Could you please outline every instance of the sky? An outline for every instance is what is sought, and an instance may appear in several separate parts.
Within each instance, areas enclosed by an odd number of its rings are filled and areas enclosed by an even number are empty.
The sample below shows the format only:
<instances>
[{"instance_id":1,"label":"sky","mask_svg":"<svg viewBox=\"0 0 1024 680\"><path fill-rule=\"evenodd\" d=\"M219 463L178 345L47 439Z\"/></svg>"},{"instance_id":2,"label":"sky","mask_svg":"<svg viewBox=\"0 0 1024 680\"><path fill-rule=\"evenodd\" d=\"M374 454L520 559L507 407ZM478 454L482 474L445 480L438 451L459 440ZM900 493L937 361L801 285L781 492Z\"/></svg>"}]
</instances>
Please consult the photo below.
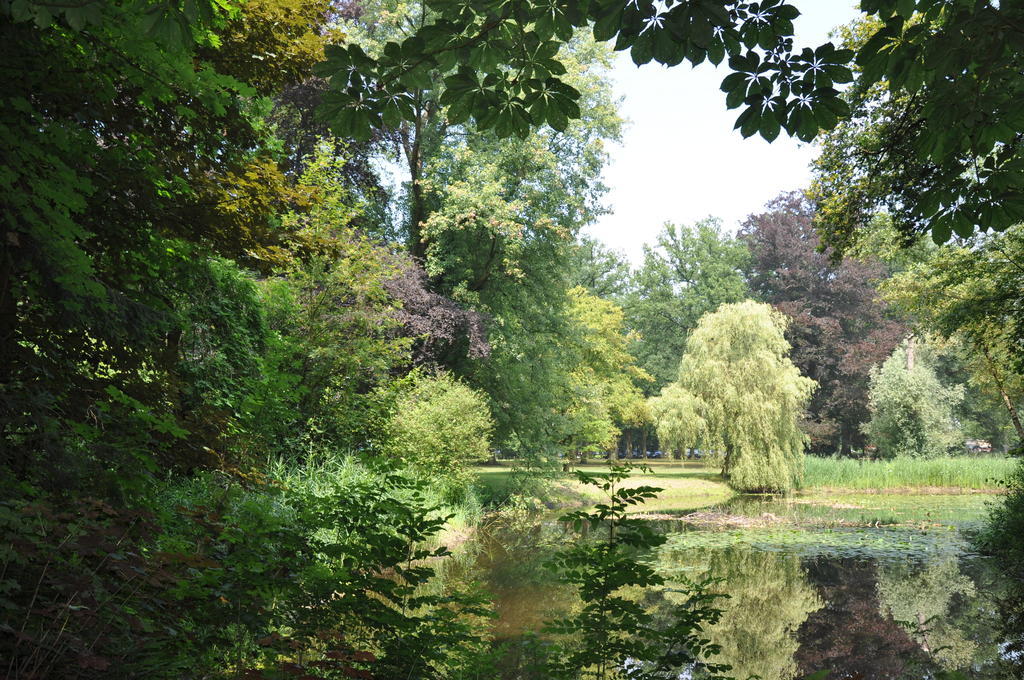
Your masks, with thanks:
<instances>
[{"instance_id":1,"label":"sky","mask_svg":"<svg viewBox=\"0 0 1024 680\"><path fill-rule=\"evenodd\" d=\"M620 144L613 145L603 179L609 190L604 202L612 211L583 232L625 254L635 266L641 262L643 243L653 243L664 222L691 223L709 216L720 218L726 230L734 231L748 214L755 213L779 193L807 187L810 180L809 165L816 153L813 145L799 143L783 134L770 145L758 136L745 139L732 127L739 110L727 110L719 84L728 72L724 65L717 69L707 63L693 69L685 63L670 69L652 63L637 69L626 53L619 53L612 74L616 94L622 98L620 113L628 122ZM823 44L833 28L857 17L856 0L790 0L803 14L795 20L795 41L798 47Z\"/></svg>"}]
</instances>

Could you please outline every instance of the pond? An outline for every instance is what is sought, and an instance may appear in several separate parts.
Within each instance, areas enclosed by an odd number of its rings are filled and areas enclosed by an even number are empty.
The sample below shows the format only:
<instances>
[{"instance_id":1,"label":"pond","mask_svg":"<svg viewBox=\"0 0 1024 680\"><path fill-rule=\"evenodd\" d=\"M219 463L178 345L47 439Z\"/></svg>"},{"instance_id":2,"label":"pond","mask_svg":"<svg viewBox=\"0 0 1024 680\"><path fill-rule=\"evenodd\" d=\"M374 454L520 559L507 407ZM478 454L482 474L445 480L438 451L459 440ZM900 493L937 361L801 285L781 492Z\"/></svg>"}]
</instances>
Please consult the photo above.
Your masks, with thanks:
<instances>
[{"instance_id":1,"label":"pond","mask_svg":"<svg viewBox=\"0 0 1024 680\"><path fill-rule=\"evenodd\" d=\"M968 678L1016 678L1001 655L996 609L998 578L986 559L973 552L965 535L984 518L990 495L862 495L800 496L789 499L742 497L678 516L652 515L651 521L667 538L666 544L642 557L670 581L671 588L639 594L657 615L669 616L673 606L686 596L672 590L711 579L710 591L729 595L719 601L722 617L708 633L723 648L717 661L732 664L735 678L757 675L766 680L787 680L825 669L833 679L933 678L944 671L958 671ZM539 631L545 618L571 610L575 603L573 590L559 583L543 565L560 546L573 538L553 515L512 515L489 521L463 549L462 559L452 563L459 577L478 579L493 596L498 615L493 632L514 651L515 642L531 631ZM517 678L517 662L510 653L502 678Z\"/></svg>"}]
</instances>

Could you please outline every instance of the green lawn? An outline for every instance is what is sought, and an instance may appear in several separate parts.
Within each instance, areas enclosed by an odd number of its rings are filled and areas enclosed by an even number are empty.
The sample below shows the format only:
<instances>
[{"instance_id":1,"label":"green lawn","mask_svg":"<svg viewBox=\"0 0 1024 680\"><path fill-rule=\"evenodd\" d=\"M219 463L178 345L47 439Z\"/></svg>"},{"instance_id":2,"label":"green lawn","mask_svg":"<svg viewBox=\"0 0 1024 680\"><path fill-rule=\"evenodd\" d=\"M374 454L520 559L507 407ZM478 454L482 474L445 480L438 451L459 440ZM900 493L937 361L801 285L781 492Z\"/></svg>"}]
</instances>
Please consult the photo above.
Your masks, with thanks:
<instances>
[{"instance_id":1,"label":"green lawn","mask_svg":"<svg viewBox=\"0 0 1024 680\"><path fill-rule=\"evenodd\" d=\"M673 461L649 461L650 472L635 471L628 481L629 486L647 485L663 488L657 499L650 501L643 506L643 511L665 512L679 510L691 510L719 503L731 497L733 493L718 473L697 463L681 463ZM591 505L601 500L600 490L580 483L572 474L558 474L544 499L550 507L565 507ZM487 497L500 498L505 495L512 476L512 468L504 465L490 466L476 466L478 482ZM597 474L608 473L608 465L587 464L578 467L580 471Z\"/></svg>"}]
</instances>

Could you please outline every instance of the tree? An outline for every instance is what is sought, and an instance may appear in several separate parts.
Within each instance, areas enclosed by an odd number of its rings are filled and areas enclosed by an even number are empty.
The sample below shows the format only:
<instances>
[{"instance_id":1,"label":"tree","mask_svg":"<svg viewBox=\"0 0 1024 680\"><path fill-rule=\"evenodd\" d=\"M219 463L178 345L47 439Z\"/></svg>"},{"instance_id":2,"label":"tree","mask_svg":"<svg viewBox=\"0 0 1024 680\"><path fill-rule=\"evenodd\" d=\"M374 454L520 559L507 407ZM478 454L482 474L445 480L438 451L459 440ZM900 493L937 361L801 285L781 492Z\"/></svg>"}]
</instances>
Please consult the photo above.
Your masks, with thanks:
<instances>
[{"instance_id":1,"label":"tree","mask_svg":"<svg viewBox=\"0 0 1024 680\"><path fill-rule=\"evenodd\" d=\"M580 361L577 339L579 330L572 317L570 291L571 259L577 232L602 211L599 201L604 190L599 179L606 155L604 140L616 138L621 122L614 110L607 74L608 51L586 40L572 44L574 77L586 94L583 120L571 124L565 132L539 131L523 141L500 140L489 132L455 136L439 146L425 167L423 185L432 206L419 231L431 289L484 316L491 350L488 357L453 356L445 364L453 373L487 394L496 420L495 441L500 448L521 453L528 458L552 457L571 437L574 416L565 409L585 395L577 391L571 373Z\"/></svg>"},{"instance_id":2,"label":"tree","mask_svg":"<svg viewBox=\"0 0 1024 680\"><path fill-rule=\"evenodd\" d=\"M571 317L574 323L576 336L574 343L578 362L571 372L571 387L574 398L567 407L570 413L569 436L573 442L570 448L576 451L611 449L623 428L644 425L643 395L636 383L650 382L650 376L637 366L628 349L631 338L623 329L623 312L615 303L590 294L580 287L569 290Z\"/></svg>"},{"instance_id":3,"label":"tree","mask_svg":"<svg viewBox=\"0 0 1024 680\"><path fill-rule=\"evenodd\" d=\"M1024 430L1018 409L1024 395L1024 363L1014 348L1024 333L1018 309L1022 279L1021 263L1024 255L1024 232L1017 226L1004 234L978 240L971 248L969 244L947 246L932 253L930 257L896 276L883 287L884 294L914 320L921 331L959 340L971 350L967 362L973 376L975 385L998 400L1012 422L1018 439L1024 441Z\"/></svg>"},{"instance_id":4,"label":"tree","mask_svg":"<svg viewBox=\"0 0 1024 680\"><path fill-rule=\"evenodd\" d=\"M886 359L906 333L906 326L896 319L878 295L876 284L886 276L886 267L876 259L868 257L833 262L814 229L814 206L798 193L783 194L768 204L766 212L748 217L739 234L751 252L750 284L752 291L790 318L785 334L792 347L791 359L801 372L819 383L808 408L808 428L811 432L813 448L821 452L848 455L852 448L864 446L860 425L868 420L867 395L871 368Z\"/></svg>"},{"instance_id":5,"label":"tree","mask_svg":"<svg viewBox=\"0 0 1024 680\"><path fill-rule=\"evenodd\" d=\"M645 247L644 263L634 274L630 294L623 300L629 327L639 334L634 351L642 367L656 379L648 388L652 393L677 379L679 358L682 353L686 336L697 324L701 316L718 308L720 304L738 302L749 296L744 274L750 260L745 244L723 232L720 221L708 219L691 226L666 225L658 237L655 248Z\"/></svg>"},{"instance_id":6,"label":"tree","mask_svg":"<svg viewBox=\"0 0 1024 680\"><path fill-rule=\"evenodd\" d=\"M220 450L222 441L199 434L223 426L224 404L202 416L177 402L179 382L191 362L179 340L201 326L186 318L191 300L224 283L218 294L245 293L245 286L232 286L224 258L264 271L279 263L285 235L277 216L307 201L289 183L272 157L273 142L262 122L260 101L313 63L326 40L318 31L330 3L309 0L298 13L292 0L251 2L248 13L231 4L201 0L184 5L174 2L7 2L0 4L0 68L6 87L0 107L0 144L4 149L0 258L0 388L6 396L0 409L1 455L9 461L48 461L42 468L64 468L71 472L152 471L151 447L188 453L182 465L213 464L217 456L192 454ZM76 455L84 432L96 457ZM272 66L262 58L267 50L280 52ZM183 427L192 433L184 446L169 446L181 440ZM160 434L144 423L162 423ZM208 260L210 277L200 271Z\"/></svg>"},{"instance_id":7,"label":"tree","mask_svg":"<svg viewBox=\"0 0 1024 680\"><path fill-rule=\"evenodd\" d=\"M630 284L630 266L624 255L605 246L599 241L590 237L581 237L573 248L572 283L587 289L590 293L599 297L621 301L628 292Z\"/></svg>"},{"instance_id":8,"label":"tree","mask_svg":"<svg viewBox=\"0 0 1024 680\"><path fill-rule=\"evenodd\" d=\"M784 336L786 321L784 316L764 303L746 302L723 305L715 312L705 315L687 340L679 371L679 385L701 401L700 413L706 425L704 447L717 451L716 459L730 484L742 492L785 492L792 488L802 474L803 452L806 437L799 429L798 422L815 386L814 380L802 376L787 356L789 345Z\"/></svg>"},{"instance_id":9,"label":"tree","mask_svg":"<svg viewBox=\"0 0 1024 680\"><path fill-rule=\"evenodd\" d=\"M1021 45L1015 39L1024 11L1012 3L963 3L956 0L871 0L860 5L866 18L850 48L838 49L831 43L798 52L793 49L792 22L800 13L782 0L753 3L730 1L664 4L648 0L622 5L614 0L596 0L581 6L566 2L520 5L450 2L433 3L433 13L401 40L390 41L371 58L357 46L331 49L319 73L332 79L334 93L324 104L328 115L346 136L368 136L372 127L417 120L422 112L414 90L442 83L446 91L438 100L454 123L473 118L481 129L494 129L500 136L526 136L531 128L546 124L560 130L579 114L579 93L560 77L564 70L557 53L578 29L591 25L596 40L615 40L615 50L629 49L634 63L721 62L727 54L730 73L722 82L728 108L745 107L735 124L745 137L758 133L771 142L782 130L807 142L854 112L846 130L835 136L859 150L850 172L829 184L838 198L831 209L829 242L844 251L860 219L884 203L900 215L899 226L908 233L930 231L938 242L979 229L1004 229L1024 217L1018 134L1024 124L1016 104L1023 82L1020 76ZM857 83L843 99L833 85L853 80L848 64L854 60L859 68ZM882 132L861 140L857 131L881 120Z\"/></svg>"},{"instance_id":10,"label":"tree","mask_svg":"<svg viewBox=\"0 0 1024 680\"><path fill-rule=\"evenodd\" d=\"M976 231L1003 230L1024 219L1024 184L1018 174L1022 160L1019 136L1024 120L1016 103L1024 86L1019 67L1023 53L1016 38L1024 10L1014 3L960 3L950 0L901 1L875 0L860 6L870 17L845 31L845 45L856 50L856 79L845 95L853 114L825 138L822 155L816 164L814 194L821 207L821 225L826 243L835 247L837 256L854 244L861 229L881 210L887 211L906 241L929 231L937 244L948 241L953 233L965 237Z\"/></svg>"},{"instance_id":11,"label":"tree","mask_svg":"<svg viewBox=\"0 0 1024 680\"><path fill-rule=\"evenodd\" d=\"M927 345L919 346L916 340L910 339L897 349L881 368L872 370L869 407L872 419L865 425L865 432L871 442L877 446L881 455L887 457L903 456L934 457L945 455L962 442L962 434L952 418L953 409L963 399L962 385L945 386L940 383L933 367L934 360Z\"/></svg>"},{"instance_id":12,"label":"tree","mask_svg":"<svg viewBox=\"0 0 1024 680\"><path fill-rule=\"evenodd\" d=\"M665 451L673 452L678 459L690 448L695 448L705 437L707 425L701 414L705 406L698 397L677 384L671 384L663 388L658 396L649 398L648 403L660 445Z\"/></svg>"}]
</instances>

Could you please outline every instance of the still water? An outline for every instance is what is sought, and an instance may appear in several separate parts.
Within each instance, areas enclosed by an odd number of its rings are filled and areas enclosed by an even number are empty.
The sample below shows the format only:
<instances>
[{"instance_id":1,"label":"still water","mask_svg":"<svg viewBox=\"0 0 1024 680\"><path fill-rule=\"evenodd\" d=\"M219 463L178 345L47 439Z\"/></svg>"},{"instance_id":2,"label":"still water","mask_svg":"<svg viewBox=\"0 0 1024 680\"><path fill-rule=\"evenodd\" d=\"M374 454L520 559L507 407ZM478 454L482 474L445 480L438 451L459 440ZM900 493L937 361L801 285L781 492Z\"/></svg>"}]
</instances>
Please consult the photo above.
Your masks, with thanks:
<instances>
[{"instance_id":1,"label":"still water","mask_svg":"<svg viewBox=\"0 0 1024 680\"><path fill-rule=\"evenodd\" d=\"M729 595L717 603L723 615L707 634L723 648L714 661L731 664L735 678L757 675L766 680L785 680L828 669L832 679L936 678L953 670L968 678L1018 678L1002 657L996 606L1000 580L986 559L973 553L965 536L982 520L989 497L977 495L953 496L851 495L796 499L740 498L696 512L649 520L668 538L663 546L641 557L668 579L670 588L636 594L659 616L670 616L673 607L683 600L689 584L711 580L710 591ZM463 549L458 577L476 579L492 594L497 608L496 639L513 644L531 631L540 631L545 618L571 611L576 602L571 588L559 583L544 565L559 547L576 538L552 515L512 514L491 520ZM503 677L514 678L516 662L510 659Z\"/></svg>"}]
</instances>

